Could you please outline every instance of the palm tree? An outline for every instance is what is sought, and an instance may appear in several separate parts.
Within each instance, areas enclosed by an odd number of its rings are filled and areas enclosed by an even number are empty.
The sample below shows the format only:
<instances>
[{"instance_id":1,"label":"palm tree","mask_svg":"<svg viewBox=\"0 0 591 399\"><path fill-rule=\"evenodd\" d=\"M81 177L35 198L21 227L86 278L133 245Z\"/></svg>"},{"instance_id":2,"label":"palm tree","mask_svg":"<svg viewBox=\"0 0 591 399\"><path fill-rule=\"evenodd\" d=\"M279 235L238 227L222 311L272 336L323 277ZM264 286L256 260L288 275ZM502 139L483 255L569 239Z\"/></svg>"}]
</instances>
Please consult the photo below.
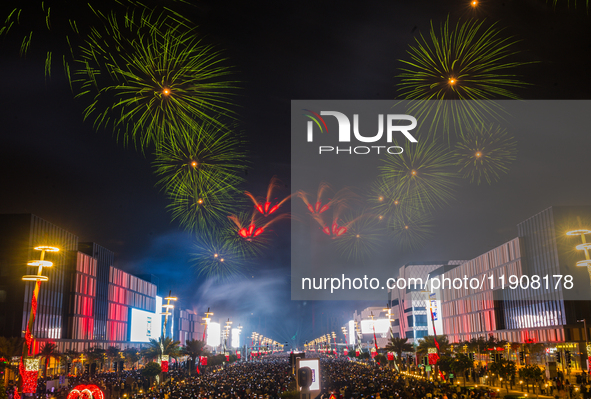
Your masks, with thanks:
<instances>
[{"instance_id":1,"label":"palm tree","mask_svg":"<svg viewBox=\"0 0 591 399\"><path fill-rule=\"evenodd\" d=\"M109 363L108 368L110 372L112 368L111 366L115 358L119 358L120 353L120 349L118 347L114 346L109 346L106 351L106 353Z\"/></svg>"},{"instance_id":2,"label":"palm tree","mask_svg":"<svg viewBox=\"0 0 591 399\"><path fill-rule=\"evenodd\" d=\"M419 344L416 351L421 355L426 355L430 348L436 348L434 340L435 336L426 336L419 340ZM447 353L449 349L450 345L448 339L446 335L437 335L436 339L439 346L439 353Z\"/></svg>"},{"instance_id":3,"label":"palm tree","mask_svg":"<svg viewBox=\"0 0 591 399\"><path fill-rule=\"evenodd\" d=\"M125 360L126 365L128 369L132 369L133 368L135 363L139 361L140 358L138 349L131 347L133 348L128 348L124 350L123 349L123 353Z\"/></svg>"},{"instance_id":4,"label":"palm tree","mask_svg":"<svg viewBox=\"0 0 591 399\"><path fill-rule=\"evenodd\" d=\"M92 364L97 363L97 366L103 364L106 351L98 346L94 346L94 347L86 349L84 352L89 366L89 373L92 374Z\"/></svg>"},{"instance_id":5,"label":"palm tree","mask_svg":"<svg viewBox=\"0 0 591 399\"><path fill-rule=\"evenodd\" d=\"M385 349L389 352L393 352L397 354L399 365L402 360L402 352L413 352L414 348L412 344L408 343L408 338L397 338L391 337L390 342L386 345Z\"/></svg>"},{"instance_id":6,"label":"palm tree","mask_svg":"<svg viewBox=\"0 0 591 399\"><path fill-rule=\"evenodd\" d=\"M53 358L57 360L60 359L60 354L57 350L57 346L55 343L47 342L42 347L40 352L37 356L44 358L44 379L47 375L47 370L50 359Z\"/></svg>"},{"instance_id":7,"label":"palm tree","mask_svg":"<svg viewBox=\"0 0 591 399\"><path fill-rule=\"evenodd\" d=\"M81 353L71 349L70 349L65 352L66 359L66 363L70 363L73 364L73 361L79 357L80 357Z\"/></svg>"},{"instance_id":8,"label":"palm tree","mask_svg":"<svg viewBox=\"0 0 591 399\"><path fill-rule=\"evenodd\" d=\"M163 355L167 355L175 359L179 357L181 353L179 345L180 345L180 341L173 341L173 339L169 337L159 337L159 340L150 339L149 346L142 350L142 356L148 359L157 359Z\"/></svg>"},{"instance_id":9,"label":"palm tree","mask_svg":"<svg viewBox=\"0 0 591 399\"><path fill-rule=\"evenodd\" d=\"M205 351L204 350L205 342L198 340L188 340L185 345L182 349L182 353L187 356L191 359L190 364L189 374L190 376L194 368L196 359L203 355Z\"/></svg>"},{"instance_id":10,"label":"palm tree","mask_svg":"<svg viewBox=\"0 0 591 399\"><path fill-rule=\"evenodd\" d=\"M14 373L18 373L18 366L13 366L11 361L13 357L19 356L22 352L24 338L12 338L0 337L0 358L6 359L6 362L0 362L0 370L4 370L6 369L10 370ZM0 389L2 386L0 383Z\"/></svg>"}]
</instances>

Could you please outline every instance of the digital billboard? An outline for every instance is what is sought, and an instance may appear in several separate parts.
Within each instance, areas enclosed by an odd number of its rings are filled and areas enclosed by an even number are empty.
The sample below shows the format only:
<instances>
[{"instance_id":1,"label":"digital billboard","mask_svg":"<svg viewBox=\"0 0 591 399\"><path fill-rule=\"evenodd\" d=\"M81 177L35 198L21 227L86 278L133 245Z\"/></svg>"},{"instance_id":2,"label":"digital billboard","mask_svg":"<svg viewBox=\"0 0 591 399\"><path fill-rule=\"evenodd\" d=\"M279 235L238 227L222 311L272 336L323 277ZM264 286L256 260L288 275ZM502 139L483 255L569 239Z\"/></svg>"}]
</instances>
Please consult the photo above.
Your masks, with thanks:
<instances>
[{"instance_id":1,"label":"digital billboard","mask_svg":"<svg viewBox=\"0 0 591 399\"><path fill-rule=\"evenodd\" d=\"M149 342L150 339L158 339L161 335L161 328L162 318L161 313L162 297L156 296L156 312L150 312L143 310L132 308L131 313L129 331L130 329L130 342Z\"/></svg>"},{"instance_id":2,"label":"digital billboard","mask_svg":"<svg viewBox=\"0 0 591 399\"><path fill-rule=\"evenodd\" d=\"M309 367L311 369L312 373L311 377L312 381L311 385L309 386L309 390L312 392L316 391L320 392L320 383L321 377L320 372L319 359L313 359L299 358L296 360L297 364L297 369L305 367ZM297 389L301 390L301 386ZM315 398L315 395L310 396Z\"/></svg>"},{"instance_id":3,"label":"digital billboard","mask_svg":"<svg viewBox=\"0 0 591 399\"><path fill-rule=\"evenodd\" d=\"M221 344L220 333L221 335L220 323L210 322L207 326L207 345L211 347L216 347L220 345Z\"/></svg>"},{"instance_id":4,"label":"digital billboard","mask_svg":"<svg viewBox=\"0 0 591 399\"><path fill-rule=\"evenodd\" d=\"M361 320L361 330L362 334L374 334L374 325L375 327L375 334L385 334L389 331L390 325L390 319L378 319L374 320Z\"/></svg>"},{"instance_id":5,"label":"digital billboard","mask_svg":"<svg viewBox=\"0 0 591 399\"><path fill-rule=\"evenodd\" d=\"M240 347L240 329L236 328L235 328L231 330L231 345L233 348L237 348Z\"/></svg>"},{"instance_id":6,"label":"digital billboard","mask_svg":"<svg viewBox=\"0 0 591 399\"><path fill-rule=\"evenodd\" d=\"M356 343L356 336L355 323L352 319L348 324L348 344L351 345L355 345Z\"/></svg>"}]
</instances>

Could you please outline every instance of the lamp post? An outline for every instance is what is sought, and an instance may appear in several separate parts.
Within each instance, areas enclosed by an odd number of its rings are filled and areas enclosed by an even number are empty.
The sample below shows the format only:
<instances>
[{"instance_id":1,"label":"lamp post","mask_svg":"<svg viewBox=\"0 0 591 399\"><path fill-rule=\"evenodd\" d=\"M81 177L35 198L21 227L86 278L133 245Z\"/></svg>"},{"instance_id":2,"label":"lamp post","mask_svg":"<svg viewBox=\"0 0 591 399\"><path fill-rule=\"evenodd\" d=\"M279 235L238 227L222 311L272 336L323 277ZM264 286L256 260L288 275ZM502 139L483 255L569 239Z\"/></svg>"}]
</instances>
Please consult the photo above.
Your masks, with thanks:
<instances>
[{"instance_id":1,"label":"lamp post","mask_svg":"<svg viewBox=\"0 0 591 399\"><path fill-rule=\"evenodd\" d=\"M171 296L171 291L169 291L169 297L164 298L168 302L161 306L167 310L161 314L165 316L162 334L161 333L160 347L161 353L160 360L162 372L167 372L168 370L169 355L165 355L164 350L165 352L164 345L164 340L166 337L166 333L168 317L169 316L174 314L168 310L173 310L174 305L170 304L171 301L176 301L178 298ZM174 337L174 334L172 333L171 341Z\"/></svg>"},{"instance_id":2,"label":"lamp post","mask_svg":"<svg viewBox=\"0 0 591 399\"><path fill-rule=\"evenodd\" d=\"M22 281L35 281L31 303L31 309L27 326L25 333L25 340L23 344L23 349L21 359L19 366L21 387L23 393L36 393L37 377L39 367L38 360L31 358L34 341L33 331L38 305L38 299L41 282L48 281L48 277L42 275L43 268L53 266L52 262L45 260L45 256L46 252L59 252L59 248L44 245L35 247L34 250L41 251L40 259L27 262L27 266L38 267L37 275L26 275L22 277Z\"/></svg>"}]
</instances>

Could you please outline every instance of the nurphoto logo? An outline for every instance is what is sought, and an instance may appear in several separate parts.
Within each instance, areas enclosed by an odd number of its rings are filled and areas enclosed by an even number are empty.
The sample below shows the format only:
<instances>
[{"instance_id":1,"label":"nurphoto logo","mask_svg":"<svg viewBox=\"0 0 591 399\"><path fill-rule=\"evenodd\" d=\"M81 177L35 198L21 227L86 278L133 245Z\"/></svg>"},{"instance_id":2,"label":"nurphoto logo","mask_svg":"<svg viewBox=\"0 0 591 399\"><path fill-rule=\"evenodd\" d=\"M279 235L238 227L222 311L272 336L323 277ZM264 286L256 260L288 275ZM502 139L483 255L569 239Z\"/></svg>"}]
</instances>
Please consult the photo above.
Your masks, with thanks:
<instances>
[{"instance_id":1,"label":"nurphoto logo","mask_svg":"<svg viewBox=\"0 0 591 399\"><path fill-rule=\"evenodd\" d=\"M409 132L417 126L417 121L413 116L400 114L378 114L378 132L372 135L362 135L359 126L359 114L353 114L353 128L351 129L351 123L349 117L342 112L334 111L321 111L318 113L304 108L304 116L308 118L307 125L307 142L314 142L314 137L315 131L329 135L328 126L323 116L331 116L335 118L338 124L338 143L350 143L352 139L351 131L355 140L362 143L377 143L383 138L385 130L386 139L386 143L392 143L396 134L402 134L409 142L416 143L417 139ZM396 145L392 146L383 145L361 146L351 146L345 147L322 145L318 147L319 154L328 153L342 154L340 153L364 155L372 153L386 153L394 155L400 154L405 150L401 147ZM399 124L405 121L411 124Z\"/></svg>"}]
</instances>

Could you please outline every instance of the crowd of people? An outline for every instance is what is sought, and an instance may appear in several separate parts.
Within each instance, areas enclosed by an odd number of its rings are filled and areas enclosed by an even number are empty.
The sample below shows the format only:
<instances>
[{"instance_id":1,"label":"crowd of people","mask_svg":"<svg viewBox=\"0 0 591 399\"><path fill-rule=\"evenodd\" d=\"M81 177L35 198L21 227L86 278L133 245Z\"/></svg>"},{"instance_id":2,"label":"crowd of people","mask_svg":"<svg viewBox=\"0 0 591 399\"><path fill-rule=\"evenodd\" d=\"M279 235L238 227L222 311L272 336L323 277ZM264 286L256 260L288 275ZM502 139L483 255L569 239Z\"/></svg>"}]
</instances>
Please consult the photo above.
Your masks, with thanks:
<instances>
[{"instance_id":1,"label":"crowd of people","mask_svg":"<svg viewBox=\"0 0 591 399\"><path fill-rule=\"evenodd\" d=\"M51 391L45 389L46 381L40 379L38 397L65 399L72 388L80 384L94 384L100 387L106 399L187 399L192 398L215 399L297 399L296 382L287 356L272 356L259 360L236 362L189 375L185 368L174 369L164 374L164 382L142 375L141 370L134 370L97 374L91 377L86 374L75 377L69 377L67 386ZM408 373L400 373L391 368L381 366L375 363L351 361L344 357L339 359L324 357L321 361L321 391L318 399L329 399L333 394L336 399L486 399L498 396L498 390L472 386L465 387L449 382L439 382L426 378L413 376ZM575 394L574 385L557 384L555 391L550 389L545 394L564 398L574 398ZM591 387L583 383L575 389L584 399L591 398ZM14 389L8 389L9 399L13 398Z\"/></svg>"}]
</instances>

